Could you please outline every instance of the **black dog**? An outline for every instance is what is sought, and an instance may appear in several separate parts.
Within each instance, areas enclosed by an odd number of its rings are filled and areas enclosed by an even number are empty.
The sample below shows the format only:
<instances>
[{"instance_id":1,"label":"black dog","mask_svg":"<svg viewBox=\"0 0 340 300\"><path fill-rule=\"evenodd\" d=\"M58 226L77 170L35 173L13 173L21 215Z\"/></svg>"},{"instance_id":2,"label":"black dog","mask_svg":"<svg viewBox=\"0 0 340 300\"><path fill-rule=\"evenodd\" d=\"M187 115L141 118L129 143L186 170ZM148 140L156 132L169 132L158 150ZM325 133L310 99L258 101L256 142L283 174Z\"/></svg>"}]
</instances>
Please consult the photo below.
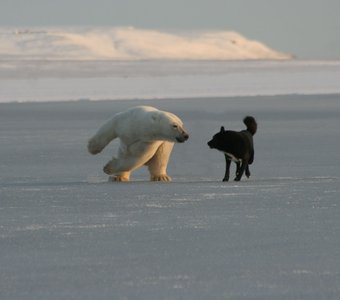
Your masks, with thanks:
<instances>
[{"instance_id":1,"label":"black dog","mask_svg":"<svg viewBox=\"0 0 340 300\"><path fill-rule=\"evenodd\" d=\"M223 152L225 154L226 166L225 177L224 175L223 181L229 181L230 167L231 161L235 162L237 167L236 172L236 176L235 181L240 181L241 178L244 172L249 179L250 176L249 165L253 163L254 157L254 153L253 136L257 130L257 123L254 117L248 116L243 119L244 124L246 125L247 129L239 132L226 130L222 125L220 132L214 135L212 140L208 142L208 146L213 149L216 149Z\"/></svg>"}]
</instances>

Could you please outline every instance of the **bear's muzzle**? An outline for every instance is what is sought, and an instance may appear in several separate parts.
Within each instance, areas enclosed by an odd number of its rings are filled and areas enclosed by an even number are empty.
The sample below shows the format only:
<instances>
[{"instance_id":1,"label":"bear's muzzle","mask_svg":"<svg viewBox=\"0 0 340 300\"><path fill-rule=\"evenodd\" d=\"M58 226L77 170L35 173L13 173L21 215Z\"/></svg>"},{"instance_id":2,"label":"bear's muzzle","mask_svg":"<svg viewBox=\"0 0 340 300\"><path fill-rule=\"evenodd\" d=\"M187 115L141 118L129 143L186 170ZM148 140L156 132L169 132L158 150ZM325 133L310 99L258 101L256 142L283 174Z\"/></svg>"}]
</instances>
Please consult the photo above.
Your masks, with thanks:
<instances>
[{"instance_id":1,"label":"bear's muzzle","mask_svg":"<svg viewBox=\"0 0 340 300\"><path fill-rule=\"evenodd\" d=\"M177 137L176 136L176 141L180 143L182 143L188 140L189 139L189 135L187 133L183 133L181 136Z\"/></svg>"}]
</instances>

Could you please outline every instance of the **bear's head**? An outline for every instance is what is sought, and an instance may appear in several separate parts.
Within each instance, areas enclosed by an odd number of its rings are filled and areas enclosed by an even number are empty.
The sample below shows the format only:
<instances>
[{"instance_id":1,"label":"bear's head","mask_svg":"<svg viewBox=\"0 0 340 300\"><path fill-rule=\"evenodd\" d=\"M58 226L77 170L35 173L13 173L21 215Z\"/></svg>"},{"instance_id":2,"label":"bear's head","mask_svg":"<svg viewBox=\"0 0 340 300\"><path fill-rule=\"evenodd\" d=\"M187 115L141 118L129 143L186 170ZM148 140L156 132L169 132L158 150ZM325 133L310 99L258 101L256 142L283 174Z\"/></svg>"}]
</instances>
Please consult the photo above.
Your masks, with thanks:
<instances>
[{"instance_id":1,"label":"bear's head","mask_svg":"<svg viewBox=\"0 0 340 300\"><path fill-rule=\"evenodd\" d=\"M188 140L189 136L180 118L173 114L169 112L159 111L154 111L150 114L152 114L153 127L153 131L155 139L165 140L173 142L177 142L182 143Z\"/></svg>"}]
</instances>

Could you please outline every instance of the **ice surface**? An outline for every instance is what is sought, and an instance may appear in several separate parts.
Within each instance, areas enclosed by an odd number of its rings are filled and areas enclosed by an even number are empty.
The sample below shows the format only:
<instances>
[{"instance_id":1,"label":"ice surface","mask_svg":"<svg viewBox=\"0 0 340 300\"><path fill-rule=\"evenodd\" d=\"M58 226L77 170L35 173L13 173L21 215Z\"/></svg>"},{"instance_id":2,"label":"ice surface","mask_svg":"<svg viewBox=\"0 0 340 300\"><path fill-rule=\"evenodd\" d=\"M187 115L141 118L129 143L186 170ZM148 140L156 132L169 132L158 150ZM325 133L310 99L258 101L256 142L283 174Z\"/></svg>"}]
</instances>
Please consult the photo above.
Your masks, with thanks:
<instances>
[{"instance_id":1,"label":"ice surface","mask_svg":"<svg viewBox=\"0 0 340 300\"><path fill-rule=\"evenodd\" d=\"M182 99L47 103L0 103L0 243L0 298L5 300L22 299L146 299L239 299L279 300L288 299L321 300L340 299L340 221L339 217L340 167L340 94L327 95L308 95ZM86 141L108 116L136 104L152 105L176 113L183 119L190 134L190 141L175 146L168 170L173 179L172 183L150 183L145 169L135 172L130 183L109 183L101 170L116 148L115 143L98 156L92 156L86 152ZM229 129L243 129L242 118L247 114L254 115L259 123L258 132L255 136L255 162L251 167L252 177L238 182L223 183L224 163L223 155L209 148L206 143L222 124Z\"/></svg>"},{"instance_id":2,"label":"ice surface","mask_svg":"<svg viewBox=\"0 0 340 300\"><path fill-rule=\"evenodd\" d=\"M224 61L139 61L128 62L106 61L102 62L94 61L87 62L67 61L0 61L0 102L10 102L17 101L21 102L64 101L85 99L92 100L150 99L194 97L215 97L261 95L310 94L331 94L340 93L340 62L336 61L251 61L230 62Z\"/></svg>"},{"instance_id":3,"label":"ice surface","mask_svg":"<svg viewBox=\"0 0 340 300\"><path fill-rule=\"evenodd\" d=\"M0 59L4 59L65 60L151 60L157 59L204 60L229 60L252 59L288 59L292 56L271 49L258 41L250 41L236 32L228 31L193 32L162 32L154 30L139 29L131 27L122 27L120 28L68 28L40 28L26 29L4 28L0 29Z\"/></svg>"}]
</instances>

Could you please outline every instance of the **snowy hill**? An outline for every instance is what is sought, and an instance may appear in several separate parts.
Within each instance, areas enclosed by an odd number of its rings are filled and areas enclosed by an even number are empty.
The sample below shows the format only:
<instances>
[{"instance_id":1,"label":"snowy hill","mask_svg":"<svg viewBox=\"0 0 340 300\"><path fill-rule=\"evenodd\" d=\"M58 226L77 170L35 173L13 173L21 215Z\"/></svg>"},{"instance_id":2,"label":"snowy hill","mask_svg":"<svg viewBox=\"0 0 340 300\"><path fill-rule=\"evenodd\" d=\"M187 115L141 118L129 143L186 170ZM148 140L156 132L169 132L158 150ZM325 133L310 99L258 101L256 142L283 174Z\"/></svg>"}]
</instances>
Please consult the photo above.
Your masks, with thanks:
<instances>
[{"instance_id":1,"label":"snowy hill","mask_svg":"<svg viewBox=\"0 0 340 300\"><path fill-rule=\"evenodd\" d=\"M128 27L123 28L97 28L91 29L79 28L75 29L55 28L42 28L26 29L4 28L0 29L0 59L14 59L25 60L30 59L65 60L150 60L154 59L193 60L233 60L266 59L278 60L291 58L290 55L278 52L257 41L249 40L235 32L229 31L170 33L151 30L145 30Z\"/></svg>"}]
</instances>

